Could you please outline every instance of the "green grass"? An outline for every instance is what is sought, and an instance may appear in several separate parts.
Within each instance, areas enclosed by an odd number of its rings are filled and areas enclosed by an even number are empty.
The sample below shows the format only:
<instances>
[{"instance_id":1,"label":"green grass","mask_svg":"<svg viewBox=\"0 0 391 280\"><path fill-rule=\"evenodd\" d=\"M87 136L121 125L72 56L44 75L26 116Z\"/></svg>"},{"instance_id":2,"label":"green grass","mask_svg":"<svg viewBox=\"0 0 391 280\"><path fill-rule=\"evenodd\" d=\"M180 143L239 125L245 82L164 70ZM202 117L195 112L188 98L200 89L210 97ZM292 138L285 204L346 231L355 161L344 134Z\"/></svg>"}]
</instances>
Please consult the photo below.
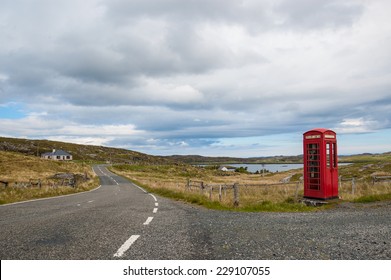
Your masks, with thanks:
<instances>
[{"instance_id":1,"label":"green grass","mask_svg":"<svg viewBox=\"0 0 391 280\"><path fill-rule=\"evenodd\" d=\"M367 154L359 155L345 156L341 157L339 161L341 162L356 163L367 163L365 164L372 163L391 162L391 154L389 151L388 153L378 154Z\"/></svg>"},{"instance_id":2,"label":"green grass","mask_svg":"<svg viewBox=\"0 0 391 280\"><path fill-rule=\"evenodd\" d=\"M262 201L264 202L258 204L241 207L237 210L244 212L304 212L315 211L326 208L324 206L316 208L314 207L307 206L301 203L296 203L284 202L276 203L269 201Z\"/></svg>"},{"instance_id":3,"label":"green grass","mask_svg":"<svg viewBox=\"0 0 391 280\"><path fill-rule=\"evenodd\" d=\"M391 200L391 193L387 193L389 194L380 194L365 196L363 196L352 201L352 202L357 203L370 203L375 202L386 201Z\"/></svg>"},{"instance_id":4,"label":"green grass","mask_svg":"<svg viewBox=\"0 0 391 280\"><path fill-rule=\"evenodd\" d=\"M361 163L355 163L350 165L342 166L339 167L339 175L350 178L352 177L361 178L365 179L367 181L371 181L372 177L371 176L378 173L383 173L381 174L387 175L391 174L391 161L385 161L383 162Z\"/></svg>"}]
</instances>

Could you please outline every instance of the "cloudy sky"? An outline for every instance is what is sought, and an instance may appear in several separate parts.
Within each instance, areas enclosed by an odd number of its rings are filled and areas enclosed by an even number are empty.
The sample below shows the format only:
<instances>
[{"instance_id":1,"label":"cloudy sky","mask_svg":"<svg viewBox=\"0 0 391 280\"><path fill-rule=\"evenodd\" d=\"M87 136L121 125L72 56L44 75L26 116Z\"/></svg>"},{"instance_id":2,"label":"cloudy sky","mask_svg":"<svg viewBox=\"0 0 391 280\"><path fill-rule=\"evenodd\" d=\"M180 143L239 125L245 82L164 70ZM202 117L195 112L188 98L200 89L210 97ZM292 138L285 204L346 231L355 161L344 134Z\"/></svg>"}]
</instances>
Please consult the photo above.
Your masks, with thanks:
<instances>
[{"instance_id":1,"label":"cloudy sky","mask_svg":"<svg viewBox=\"0 0 391 280\"><path fill-rule=\"evenodd\" d=\"M385 0L145 0L1 0L0 25L0 136L58 140L68 142L121 147L156 155L189 154L239 156L294 155L302 153L302 133L317 126L335 130L338 135L340 154L391 151L391 1Z\"/></svg>"}]
</instances>

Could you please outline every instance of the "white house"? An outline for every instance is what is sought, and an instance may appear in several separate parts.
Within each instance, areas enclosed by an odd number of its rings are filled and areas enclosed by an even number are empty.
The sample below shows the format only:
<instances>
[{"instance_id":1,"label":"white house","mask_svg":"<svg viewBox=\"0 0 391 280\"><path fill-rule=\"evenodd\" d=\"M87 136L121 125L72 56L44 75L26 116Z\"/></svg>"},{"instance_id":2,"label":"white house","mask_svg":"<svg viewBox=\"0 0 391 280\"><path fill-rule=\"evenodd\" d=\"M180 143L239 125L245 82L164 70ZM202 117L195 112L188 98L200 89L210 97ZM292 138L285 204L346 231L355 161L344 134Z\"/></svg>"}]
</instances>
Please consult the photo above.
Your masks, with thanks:
<instances>
[{"instance_id":1,"label":"white house","mask_svg":"<svg viewBox=\"0 0 391 280\"><path fill-rule=\"evenodd\" d=\"M64 150L59 150L53 149L53 151L51 152L45 153L41 155L41 158L54 160L65 161L69 161L73 159L72 155L67 152L63 151Z\"/></svg>"},{"instance_id":2,"label":"white house","mask_svg":"<svg viewBox=\"0 0 391 280\"><path fill-rule=\"evenodd\" d=\"M224 166L221 166L217 169L220 171L227 172L230 170L228 168Z\"/></svg>"}]
</instances>

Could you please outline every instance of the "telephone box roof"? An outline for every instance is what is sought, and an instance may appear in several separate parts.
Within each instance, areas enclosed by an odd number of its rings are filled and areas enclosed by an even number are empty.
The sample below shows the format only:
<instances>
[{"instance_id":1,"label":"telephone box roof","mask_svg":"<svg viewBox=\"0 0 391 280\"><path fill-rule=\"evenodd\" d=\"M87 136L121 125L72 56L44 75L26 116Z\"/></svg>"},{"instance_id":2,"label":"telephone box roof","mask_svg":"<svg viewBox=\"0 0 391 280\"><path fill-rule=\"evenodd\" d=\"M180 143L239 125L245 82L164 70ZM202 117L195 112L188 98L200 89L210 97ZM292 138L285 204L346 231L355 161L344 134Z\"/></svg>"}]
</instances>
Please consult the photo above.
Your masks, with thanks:
<instances>
[{"instance_id":1,"label":"telephone box roof","mask_svg":"<svg viewBox=\"0 0 391 280\"><path fill-rule=\"evenodd\" d=\"M318 132L323 134L328 131L329 132L335 133L335 132L329 129L323 128L315 128L313 129L312 129L304 133L305 134L312 132Z\"/></svg>"}]
</instances>

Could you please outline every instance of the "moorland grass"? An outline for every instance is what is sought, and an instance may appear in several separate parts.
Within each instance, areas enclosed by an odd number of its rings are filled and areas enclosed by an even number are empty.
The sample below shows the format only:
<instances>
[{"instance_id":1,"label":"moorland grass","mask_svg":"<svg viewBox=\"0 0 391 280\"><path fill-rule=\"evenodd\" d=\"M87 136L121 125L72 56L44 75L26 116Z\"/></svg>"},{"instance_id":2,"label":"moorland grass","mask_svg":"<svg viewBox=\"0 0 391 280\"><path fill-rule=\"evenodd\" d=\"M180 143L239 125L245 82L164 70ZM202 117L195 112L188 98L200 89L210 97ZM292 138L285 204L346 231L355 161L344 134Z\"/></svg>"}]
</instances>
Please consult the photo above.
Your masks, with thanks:
<instances>
[{"instance_id":1,"label":"moorland grass","mask_svg":"<svg viewBox=\"0 0 391 280\"><path fill-rule=\"evenodd\" d=\"M98 179L97 177L87 183L82 185L75 188L67 186L57 187L59 188L44 187L40 188L36 187L25 188L5 187L0 188L0 205L5 204L24 201L58 196L67 195L91 190L95 188L99 185Z\"/></svg>"},{"instance_id":2,"label":"moorland grass","mask_svg":"<svg viewBox=\"0 0 391 280\"><path fill-rule=\"evenodd\" d=\"M270 189L263 187L242 187L240 190L240 201L239 206L234 206L233 197L233 190L227 190L221 201L220 201L218 192L214 191L212 194L207 191L203 192L198 189L189 190L186 186L188 179L203 181L210 183L217 183L226 184L238 181L249 184L262 181L263 182L274 183L287 175L286 173L275 174L274 176L261 177L262 175L235 173L226 174L212 169L189 166L143 166L117 165L110 168L110 170L129 179L150 192L169 198L202 206L209 209L238 211L249 212L257 212L261 211L272 212L300 212L318 210L295 201L294 197L295 195L296 185L291 185L280 188Z\"/></svg>"},{"instance_id":3,"label":"moorland grass","mask_svg":"<svg viewBox=\"0 0 391 280\"><path fill-rule=\"evenodd\" d=\"M252 212L304 212L318 210L323 207L313 208L300 203L296 203L292 200L287 199L287 201L283 202L278 202L264 201L257 204L241 205L237 207L233 206L225 205L219 202L220 201L211 200L205 196L197 193L191 192L179 192L171 189L165 188L150 188L149 186L132 179L133 182L147 191L168 198L175 200L193 204L204 207L208 209L229 211Z\"/></svg>"},{"instance_id":4,"label":"moorland grass","mask_svg":"<svg viewBox=\"0 0 391 280\"><path fill-rule=\"evenodd\" d=\"M281 184L274 187L263 186L253 187L244 187L245 184L263 183L270 184L278 184L280 180L288 175L292 175L293 180L300 178L303 170L296 170L271 174L263 177L259 174L229 173L220 172L215 169L181 165L150 166L146 165L117 165L110 168L112 171L140 184L149 191L166 197L199 205L212 209L254 212L264 211L271 212L303 212L329 208L333 205L315 207L307 206L297 201L303 194L303 185L299 185L298 193L296 184L288 185ZM340 192L343 201L360 202L370 201L389 200L391 195L391 184L385 184L373 186L369 183L373 174L387 174L391 168L391 164L384 162L374 164L358 163L340 168L340 175L346 177L353 176L357 177L354 195L348 181L343 183ZM206 184L232 184L236 182L240 184L240 202L238 207L233 206L233 190L228 190L221 200L217 191L211 193L207 191L203 192L196 188L191 190L185 187L188 179L202 181Z\"/></svg>"},{"instance_id":5,"label":"moorland grass","mask_svg":"<svg viewBox=\"0 0 391 280\"><path fill-rule=\"evenodd\" d=\"M32 156L26 156L19 153L0 151L0 181L8 182L8 187L4 184L0 184L0 204L4 204L35 199L57 196L86 191L96 188L99 184L99 179L92 170L91 166L87 164L78 162L60 162L42 159ZM47 179L57 173L78 173L88 175L86 176L91 179L78 185L74 188L65 186L52 187L49 183ZM26 183L31 180L36 181L40 179L42 183L41 187L36 186L30 187L22 187L19 183Z\"/></svg>"}]
</instances>

